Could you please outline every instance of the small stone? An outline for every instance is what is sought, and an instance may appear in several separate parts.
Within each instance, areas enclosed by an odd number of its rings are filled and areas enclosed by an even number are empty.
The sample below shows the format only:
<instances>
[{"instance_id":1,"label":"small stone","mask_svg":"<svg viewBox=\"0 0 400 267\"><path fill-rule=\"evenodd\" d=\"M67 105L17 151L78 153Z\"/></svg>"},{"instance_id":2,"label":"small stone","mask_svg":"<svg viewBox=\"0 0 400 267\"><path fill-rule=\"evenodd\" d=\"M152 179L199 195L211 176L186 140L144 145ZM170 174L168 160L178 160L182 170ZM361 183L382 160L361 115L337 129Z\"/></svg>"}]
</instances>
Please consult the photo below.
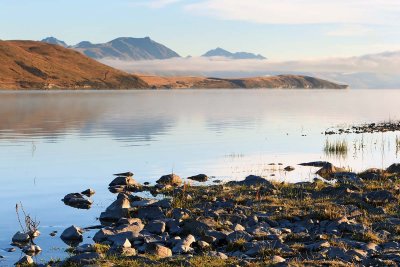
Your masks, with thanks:
<instances>
[{"instance_id":1,"label":"small stone","mask_svg":"<svg viewBox=\"0 0 400 267\"><path fill-rule=\"evenodd\" d=\"M238 224L234 224L233 227L233 231L245 231L245 229L242 225L237 223Z\"/></svg>"},{"instance_id":2,"label":"small stone","mask_svg":"<svg viewBox=\"0 0 400 267\"><path fill-rule=\"evenodd\" d=\"M17 263L14 264L17 266L22 266L33 265L34 263L34 262L31 256L27 255L23 256Z\"/></svg>"},{"instance_id":3,"label":"small stone","mask_svg":"<svg viewBox=\"0 0 400 267\"><path fill-rule=\"evenodd\" d=\"M95 194L95 190L91 189L88 189L83 191L80 193L87 196L91 196Z\"/></svg>"},{"instance_id":4,"label":"small stone","mask_svg":"<svg viewBox=\"0 0 400 267\"><path fill-rule=\"evenodd\" d=\"M16 250L16 248L9 248L5 250L10 253L12 252L15 252Z\"/></svg>"},{"instance_id":5,"label":"small stone","mask_svg":"<svg viewBox=\"0 0 400 267\"><path fill-rule=\"evenodd\" d=\"M290 172L295 170L296 169L292 166L288 166L284 168L285 171Z\"/></svg>"},{"instance_id":6,"label":"small stone","mask_svg":"<svg viewBox=\"0 0 400 267\"><path fill-rule=\"evenodd\" d=\"M281 263L285 262L287 260L283 258L283 257L275 255L275 256L272 257L271 260L274 264Z\"/></svg>"}]
</instances>

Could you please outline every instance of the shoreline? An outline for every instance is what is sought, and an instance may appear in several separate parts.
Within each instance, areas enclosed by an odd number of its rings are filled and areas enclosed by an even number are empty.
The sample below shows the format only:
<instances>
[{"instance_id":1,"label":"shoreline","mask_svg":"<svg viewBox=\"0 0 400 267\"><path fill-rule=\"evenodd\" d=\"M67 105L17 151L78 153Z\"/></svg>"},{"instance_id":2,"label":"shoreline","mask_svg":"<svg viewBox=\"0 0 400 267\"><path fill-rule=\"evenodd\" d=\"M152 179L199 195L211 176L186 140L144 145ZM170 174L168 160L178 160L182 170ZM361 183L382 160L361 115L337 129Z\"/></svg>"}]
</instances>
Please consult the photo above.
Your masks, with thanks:
<instances>
[{"instance_id":1,"label":"shoreline","mask_svg":"<svg viewBox=\"0 0 400 267\"><path fill-rule=\"evenodd\" d=\"M310 162L299 165L316 167L321 178L310 182L289 183L269 181L259 176L249 176L244 180L215 185L200 185L209 178L202 174L187 178L196 182L184 182L175 174L162 176L154 187L136 183L131 173L120 174L109 184L109 190L117 196L115 201L99 216L101 224L93 237L96 244L81 245L83 228L71 226L61 234L62 241L72 246L68 251L73 254L64 261L50 262L48 266L83 266L87 264L130 266L230 266L264 266L268 265L289 266L309 266L332 265L339 266L368 265L397 265L400 261L396 253L400 252L400 208L398 204L400 199L400 164L394 164L385 169L370 169L357 174L325 162ZM90 191L64 196L64 203L72 207L89 208L93 203L89 198L94 192ZM163 198L141 198L135 194L144 191ZM285 170L289 171L294 168L288 165Z\"/></svg>"}]
</instances>

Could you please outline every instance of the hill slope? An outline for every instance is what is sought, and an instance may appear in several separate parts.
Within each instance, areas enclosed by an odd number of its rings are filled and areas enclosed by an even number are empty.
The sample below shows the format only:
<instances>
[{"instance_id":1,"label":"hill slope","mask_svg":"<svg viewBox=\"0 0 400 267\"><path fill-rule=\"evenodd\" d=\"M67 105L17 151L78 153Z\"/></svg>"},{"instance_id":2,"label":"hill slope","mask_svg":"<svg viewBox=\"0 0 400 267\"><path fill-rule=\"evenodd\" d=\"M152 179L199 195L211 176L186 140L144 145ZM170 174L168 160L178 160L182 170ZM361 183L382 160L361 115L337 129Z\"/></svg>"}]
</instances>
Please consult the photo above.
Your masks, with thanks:
<instances>
[{"instance_id":1,"label":"hill slope","mask_svg":"<svg viewBox=\"0 0 400 267\"><path fill-rule=\"evenodd\" d=\"M136 76L123 72L102 64L79 53L73 50L41 42L29 41L0 41L0 89L31 89L70 88L119 89L142 88L149 87L145 82Z\"/></svg>"},{"instance_id":2,"label":"hill slope","mask_svg":"<svg viewBox=\"0 0 400 267\"><path fill-rule=\"evenodd\" d=\"M176 57L180 57L177 53L165 46L152 40L148 37L142 38L121 37L106 43L100 44L95 44L85 41L78 44L72 47L74 49L92 58L96 59L109 58L123 60L141 60L162 59L166 59Z\"/></svg>"},{"instance_id":3,"label":"hill slope","mask_svg":"<svg viewBox=\"0 0 400 267\"><path fill-rule=\"evenodd\" d=\"M226 50L218 47L218 48L211 50L205 53L202 57L224 57L234 59L259 59L261 60L266 59L265 57L259 54L257 55L252 53L244 52L237 52L233 53Z\"/></svg>"},{"instance_id":4,"label":"hill slope","mask_svg":"<svg viewBox=\"0 0 400 267\"><path fill-rule=\"evenodd\" d=\"M345 89L349 87L346 85L342 85L320 79L307 76L293 75L282 75L266 77L243 78L233 79L212 78L200 77L171 77L149 76L139 75L139 77L149 84L153 88L171 88L175 89L182 88L180 89L189 88L205 88L209 89L218 88L271 88L294 89Z\"/></svg>"}]
</instances>

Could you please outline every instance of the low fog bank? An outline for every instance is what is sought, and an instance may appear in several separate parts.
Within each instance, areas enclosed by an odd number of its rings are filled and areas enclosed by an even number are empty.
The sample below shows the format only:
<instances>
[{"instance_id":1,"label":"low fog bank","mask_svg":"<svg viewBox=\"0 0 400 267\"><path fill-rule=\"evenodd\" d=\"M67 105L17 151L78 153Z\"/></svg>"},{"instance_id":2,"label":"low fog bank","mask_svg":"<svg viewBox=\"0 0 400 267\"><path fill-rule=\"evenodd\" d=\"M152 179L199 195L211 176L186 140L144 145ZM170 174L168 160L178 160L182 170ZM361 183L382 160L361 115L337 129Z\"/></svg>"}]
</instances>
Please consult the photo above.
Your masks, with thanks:
<instances>
[{"instance_id":1,"label":"low fog bank","mask_svg":"<svg viewBox=\"0 0 400 267\"><path fill-rule=\"evenodd\" d=\"M284 62L265 60L235 60L224 58L208 58L202 57L180 58L175 58L164 60L126 61L111 59L104 59L100 62L128 72L154 75L177 76L196 76L219 77L231 78L236 77L246 77L285 74L293 74L308 75L350 85L351 88L400 88L400 51L396 52L388 52L357 57L343 58L326 58L314 60L282 61Z\"/></svg>"}]
</instances>

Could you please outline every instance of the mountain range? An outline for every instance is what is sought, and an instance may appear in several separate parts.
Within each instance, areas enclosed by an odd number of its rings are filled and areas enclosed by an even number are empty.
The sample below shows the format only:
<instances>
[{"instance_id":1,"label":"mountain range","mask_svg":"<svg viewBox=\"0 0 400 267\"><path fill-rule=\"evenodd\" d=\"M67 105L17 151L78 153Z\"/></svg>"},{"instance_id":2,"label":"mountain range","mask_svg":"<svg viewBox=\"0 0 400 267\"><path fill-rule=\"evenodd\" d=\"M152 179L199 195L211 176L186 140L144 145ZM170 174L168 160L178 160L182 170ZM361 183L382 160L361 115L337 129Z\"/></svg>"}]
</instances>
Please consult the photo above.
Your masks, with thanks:
<instances>
[{"instance_id":1,"label":"mountain range","mask_svg":"<svg viewBox=\"0 0 400 267\"><path fill-rule=\"evenodd\" d=\"M321 89L323 88L344 89L348 87L316 78L304 76L286 75L263 77L229 79L198 77L164 77L135 75L124 72L103 64L72 49L57 45L32 41L0 41L0 89L137 89L180 88L275 88Z\"/></svg>"},{"instance_id":2,"label":"mountain range","mask_svg":"<svg viewBox=\"0 0 400 267\"><path fill-rule=\"evenodd\" d=\"M244 52L237 52L233 53L226 50L218 47L218 48L211 50L205 53L202 57L223 57L233 59L258 59L262 60L266 59L265 57L259 54L257 55L252 53Z\"/></svg>"},{"instance_id":3,"label":"mountain range","mask_svg":"<svg viewBox=\"0 0 400 267\"><path fill-rule=\"evenodd\" d=\"M106 59L114 59L127 61L163 59L168 59L176 57L180 57L180 55L171 49L164 45L154 41L148 37L142 38L123 37L117 38L106 43L94 44L88 41L84 41L72 46L67 45L64 41L59 40L54 37L48 37L40 41L74 49L88 56L97 60ZM264 56L246 52L239 52L233 53L221 48L216 48L205 53L202 57L225 57L231 59L266 59Z\"/></svg>"}]
</instances>

